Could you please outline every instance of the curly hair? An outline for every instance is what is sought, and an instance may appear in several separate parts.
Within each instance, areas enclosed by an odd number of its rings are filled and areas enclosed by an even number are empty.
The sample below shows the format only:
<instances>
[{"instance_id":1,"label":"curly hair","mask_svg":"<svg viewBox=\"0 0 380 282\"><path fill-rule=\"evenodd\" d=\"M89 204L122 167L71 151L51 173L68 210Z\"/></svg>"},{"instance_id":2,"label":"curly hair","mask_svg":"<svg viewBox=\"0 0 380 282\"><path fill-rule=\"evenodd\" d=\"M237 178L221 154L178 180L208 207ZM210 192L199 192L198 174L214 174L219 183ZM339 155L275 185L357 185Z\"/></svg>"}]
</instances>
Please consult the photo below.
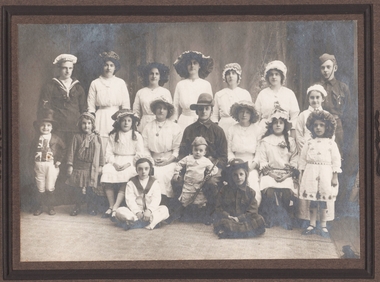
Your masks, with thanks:
<instances>
[{"instance_id":1,"label":"curly hair","mask_svg":"<svg viewBox=\"0 0 380 282\"><path fill-rule=\"evenodd\" d=\"M323 138L332 138L335 132L336 126L336 121L333 115L326 111L313 111L309 116L306 122L306 126L309 131L310 129L311 135L312 133L312 138L316 138L317 136L314 131L314 122L317 120L323 121L325 124L325 132Z\"/></svg>"},{"instance_id":2,"label":"curly hair","mask_svg":"<svg viewBox=\"0 0 380 282\"><path fill-rule=\"evenodd\" d=\"M114 129L109 133L109 137L110 136L115 133L115 137L114 141L117 142L118 142L119 138L119 132L121 131L121 127L120 122L121 120L127 117L130 117L132 120L132 127L131 125L132 133L132 140L136 141L137 140L136 131L137 133L138 118L133 115L129 115L122 117L120 121L118 120L115 121L113 125Z\"/></svg>"},{"instance_id":3,"label":"curly hair","mask_svg":"<svg viewBox=\"0 0 380 282\"><path fill-rule=\"evenodd\" d=\"M242 105L238 105L233 108L231 106L230 114L235 120L239 122L239 116L238 118L239 112L243 109L247 109L250 113L250 122L251 124L256 123L259 119L260 117L256 109Z\"/></svg>"},{"instance_id":4,"label":"curly hair","mask_svg":"<svg viewBox=\"0 0 380 282\"><path fill-rule=\"evenodd\" d=\"M283 84L285 80L285 78L284 74L281 70L274 68L272 69L270 69L265 76L265 79L268 84L270 84L269 80L270 70L273 70L278 71L281 77L281 84Z\"/></svg>"},{"instance_id":5,"label":"curly hair","mask_svg":"<svg viewBox=\"0 0 380 282\"><path fill-rule=\"evenodd\" d=\"M86 120L90 120L92 124L92 132L94 132L96 128L94 121L94 120L88 117L82 115L79 119L77 123L77 125L80 133L81 131L82 133L82 124L81 124L84 119Z\"/></svg>"},{"instance_id":6,"label":"curly hair","mask_svg":"<svg viewBox=\"0 0 380 282\"><path fill-rule=\"evenodd\" d=\"M101 57L100 64L101 70L102 72L100 73L103 73L103 69L105 64L107 61L111 61L115 66L115 68L114 75L119 69L120 71L121 66L120 62L117 60L113 58L109 57L103 57L102 59Z\"/></svg>"},{"instance_id":7,"label":"curly hair","mask_svg":"<svg viewBox=\"0 0 380 282\"><path fill-rule=\"evenodd\" d=\"M265 133L262 137L262 139L263 139L268 136L274 134L273 127L274 123L278 120L275 118L273 118L271 122L267 123L266 128L267 126L267 130ZM284 127L283 133L285 141L286 142L288 151L290 151L289 133L288 129L287 131L288 125L287 127L288 121L282 118L279 118L284 121L285 126Z\"/></svg>"},{"instance_id":8,"label":"curly hair","mask_svg":"<svg viewBox=\"0 0 380 282\"><path fill-rule=\"evenodd\" d=\"M150 72L153 68L157 68L160 74L160 78L159 83L158 81L159 86L163 86L169 79L169 71L170 73L169 67L163 64L155 62L151 62L153 63L149 63L146 65L140 65L138 68L138 73L141 78L142 78L143 84L146 88L149 84L149 76Z\"/></svg>"}]
</instances>

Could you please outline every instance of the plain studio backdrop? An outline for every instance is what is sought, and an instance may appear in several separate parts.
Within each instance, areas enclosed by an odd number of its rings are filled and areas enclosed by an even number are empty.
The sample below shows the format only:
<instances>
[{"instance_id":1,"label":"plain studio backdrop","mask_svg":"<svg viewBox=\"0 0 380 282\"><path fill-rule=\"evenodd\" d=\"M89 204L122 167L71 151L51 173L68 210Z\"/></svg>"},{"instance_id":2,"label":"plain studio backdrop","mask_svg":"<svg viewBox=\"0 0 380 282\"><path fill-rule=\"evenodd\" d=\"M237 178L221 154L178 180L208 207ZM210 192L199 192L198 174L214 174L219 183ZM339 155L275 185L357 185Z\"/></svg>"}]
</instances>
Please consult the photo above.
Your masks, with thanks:
<instances>
[{"instance_id":1,"label":"plain studio backdrop","mask_svg":"<svg viewBox=\"0 0 380 282\"><path fill-rule=\"evenodd\" d=\"M162 63L170 67L169 82L164 85L173 95L177 82L181 80L173 67L173 63L181 53L187 50L199 51L214 58L214 71L205 79L211 82L213 94L227 86L222 79L222 71L225 64L235 62L241 64L243 72L240 86L250 92L254 103L260 90L259 83L266 64L273 60L281 60L286 64L288 71L285 86L293 90L297 97L301 112L307 108L306 89L320 79L319 61L318 57L324 53L335 54L339 68L335 77L348 85L352 96L352 107L349 119L351 126L346 126L344 150L346 157L342 164L342 169L348 177L345 186L353 186L359 163L358 152L357 119L358 112L357 75L357 27L355 21L301 21L299 22L209 22L161 23L95 24L58 24L51 25L32 24L18 25L19 135L21 201L24 206L27 201L23 195L29 194L26 187L34 181L25 174L30 142L35 135L33 122L36 118L37 105L42 87L56 75L56 70L52 62L60 53L69 53L77 56L78 61L74 68L73 77L77 78L87 93L90 83L100 75L102 67L99 63L99 54L104 51L114 50L120 57L121 69L115 74L127 83L132 104L136 93L143 85L137 74L137 66L154 61Z\"/></svg>"}]
</instances>

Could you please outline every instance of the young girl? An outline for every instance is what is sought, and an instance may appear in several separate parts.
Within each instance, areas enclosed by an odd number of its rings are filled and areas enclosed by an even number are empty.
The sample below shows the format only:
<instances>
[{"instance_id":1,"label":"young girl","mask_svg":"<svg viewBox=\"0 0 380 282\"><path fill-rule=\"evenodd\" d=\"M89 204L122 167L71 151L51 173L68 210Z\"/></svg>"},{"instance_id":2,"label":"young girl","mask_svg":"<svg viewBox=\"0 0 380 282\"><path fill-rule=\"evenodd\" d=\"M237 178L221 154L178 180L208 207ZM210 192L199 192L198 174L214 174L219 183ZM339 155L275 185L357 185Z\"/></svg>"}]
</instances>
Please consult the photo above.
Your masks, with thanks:
<instances>
[{"instance_id":1,"label":"young girl","mask_svg":"<svg viewBox=\"0 0 380 282\"><path fill-rule=\"evenodd\" d=\"M68 150L67 159L67 164L68 166L67 173L69 177L66 182L66 184L76 188L75 191L76 193L75 206L70 215L75 216L80 213L80 208L84 195L87 194L88 198L88 212L92 215L96 215L95 195L91 187L97 187L98 181L98 177L104 164L103 154L100 136L95 133L95 117L93 113L85 112L80 117L77 124L81 133L78 133L74 135L71 145Z\"/></svg>"},{"instance_id":2,"label":"young girl","mask_svg":"<svg viewBox=\"0 0 380 282\"><path fill-rule=\"evenodd\" d=\"M260 183L260 188L262 192L262 200L260 208L260 212L266 221L267 227L271 227L275 225L280 225L288 230L292 229L292 225L290 213L290 204L293 195L298 192L294 187L292 176L296 173L297 161L297 156L296 144L293 138L289 137L289 131L292 126L288 119L288 113L280 111L275 111L270 118L267 124L267 130L262 139L259 146L258 151L260 167L262 175Z\"/></svg>"},{"instance_id":3,"label":"young girl","mask_svg":"<svg viewBox=\"0 0 380 282\"><path fill-rule=\"evenodd\" d=\"M265 223L263 217L258 214L258 204L255 198L255 191L249 187L247 182L249 173L249 164L240 159L233 159L230 163L226 170L226 176L228 184L222 188L218 196L216 207L214 226L214 231L218 236L220 238L236 238L255 237L265 233Z\"/></svg>"},{"instance_id":4,"label":"young girl","mask_svg":"<svg viewBox=\"0 0 380 282\"><path fill-rule=\"evenodd\" d=\"M161 189L159 183L153 176L153 164L151 158L141 158L136 161L136 170L138 175L131 178L127 185L125 199L128 207L121 207L117 209L116 217L119 221L125 230L132 228L144 227L151 230L154 229L157 224L169 217L169 212L167 207L163 205L160 205L161 199Z\"/></svg>"},{"instance_id":5,"label":"young girl","mask_svg":"<svg viewBox=\"0 0 380 282\"><path fill-rule=\"evenodd\" d=\"M138 119L130 109L123 109L116 112L111 118L115 121L113 125L114 129L110 132L106 152L106 165L104 166L101 181L104 185L104 189L110 206L103 216L104 218L111 217L111 221L116 221L116 210L120 205L125 197L125 190L126 184L136 173L133 163L134 156L138 153L142 154L144 150L143 140L141 135L137 131L137 125ZM115 196L114 188L118 188L118 193L115 201Z\"/></svg>"},{"instance_id":6,"label":"young girl","mask_svg":"<svg viewBox=\"0 0 380 282\"><path fill-rule=\"evenodd\" d=\"M310 225L301 233L304 235L316 234L316 226L317 216L319 212L321 230L319 234L324 237L329 237L329 233L326 225L326 221L334 219L334 208L327 209L329 203L334 202L338 193L338 178L337 174L341 172L341 158L337 144L331 139L334 134L336 123L334 116L326 111L318 111L310 114L306 126L311 132L312 138L304 144L299 161L298 167L301 172L301 182L299 198L310 201Z\"/></svg>"}]
</instances>

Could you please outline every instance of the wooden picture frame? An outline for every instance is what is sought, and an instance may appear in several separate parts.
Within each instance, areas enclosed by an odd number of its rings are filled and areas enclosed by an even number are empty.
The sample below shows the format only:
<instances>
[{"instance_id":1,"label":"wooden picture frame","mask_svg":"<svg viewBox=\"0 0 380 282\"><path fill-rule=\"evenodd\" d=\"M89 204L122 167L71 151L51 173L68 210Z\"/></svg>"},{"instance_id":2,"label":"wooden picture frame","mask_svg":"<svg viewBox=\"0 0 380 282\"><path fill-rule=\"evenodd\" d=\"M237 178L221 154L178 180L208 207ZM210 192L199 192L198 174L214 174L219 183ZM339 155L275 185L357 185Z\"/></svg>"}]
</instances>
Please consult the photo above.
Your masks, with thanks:
<instances>
[{"instance_id":1,"label":"wooden picture frame","mask_svg":"<svg viewBox=\"0 0 380 282\"><path fill-rule=\"evenodd\" d=\"M2 182L2 252L3 280L78 280L85 279L101 281L107 279L117 280L184 279L228 279L264 281L284 279L306 281L313 279L328 281L335 279L366 280L379 278L379 270L375 267L380 248L378 236L375 232L379 213L379 194L376 189L380 182L379 143L379 115L374 115L380 107L380 98L375 94L380 82L375 75L380 71L376 63L380 57L379 50L374 47L380 45L380 39L376 34L379 24L380 2L375 0L353 2L348 0L331 2L314 0L293 2L284 0L274 3L267 1L236 1L232 4L224 2L219 4L200 0L192 2L170 0L157 4L151 1L141 2L133 0L126 3L122 1L113 1L107 4L99 2L83 1L79 5L74 1L47 1L42 4L38 1L22 1L16 2L1 0L2 36L2 94L2 120L1 135L2 141L1 170ZM218 260L148 261L144 264L139 261L114 261L20 262L20 179L18 129L20 123L19 110L19 76L17 64L18 60L18 24L101 23L121 23L126 22L143 23L148 20L149 22L210 21L341 21L348 20L357 22L357 71L359 143L360 207L360 259L317 259L233 260ZM377 157L375 161L375 147L377 151Z\"/></svg>"}]
</instances>

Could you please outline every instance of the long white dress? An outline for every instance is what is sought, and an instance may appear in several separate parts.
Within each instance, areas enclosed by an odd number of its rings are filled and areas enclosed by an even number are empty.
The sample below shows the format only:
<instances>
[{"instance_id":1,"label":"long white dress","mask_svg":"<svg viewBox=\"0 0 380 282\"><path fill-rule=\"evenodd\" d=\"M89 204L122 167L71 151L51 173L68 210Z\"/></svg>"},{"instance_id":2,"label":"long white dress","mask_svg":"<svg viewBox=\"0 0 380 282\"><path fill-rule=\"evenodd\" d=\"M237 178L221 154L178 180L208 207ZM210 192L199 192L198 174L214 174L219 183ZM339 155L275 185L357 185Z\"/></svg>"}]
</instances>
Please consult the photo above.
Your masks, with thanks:
<instances>
[{"instance_id":1,"label":"long white dress","mask_svg":"<svg viewBox=\"0 0 380 282\"><path fill-rule=\"evenodd\" d=\"M105 156L106 160L106 164L103 168L101 180L102 183L121 183L128 182L131 177L137 175L135 167L133 164L133 161L135 154L143 154L144 150L143 137L137 132L135 132L136 136L136 140L132 140L132 129L127 132L119 131L119 140L115 143L115 134L110 135L109 137ZM115 163L119 165L123 165L129 163L130 165L129 167L121 171L117 171L113 165Z\"/></svg>"},{"instance_id":2,"label":"long white dress","mask_svg":"<svg viewBox=\"0 0 380 282\"><path fill-rule=\"evenodd\" d=\"M133 111L139 116L140 120L140 124L138 127L139 132L143 132L143 130L146 124L155 119L155 114L151 111L150 106L151 102L157 98L162 97L166 99L170 103L172 103L172 97L170 92L168 89L161 87L155 89L151 89L147 87L144 87L137 92L133 105Z\"/></svg>"},{"instance_id":3,"label":"long white dress","mask_svg":"<svg viewBox=\"0 0 380 282\"><path fill-rule=\"evenodd\" d=\"M235 158L241 159L249 164L250 170L248 180L248 186L253 189L256 193L256 199L259 206L261 202L261 192L259 184L259 177L257 169L252 169L251 165L254 160L259 165L259 159L256 152L260 138L260 129L257 123L253 123L248 127L243 127L239 124L235 124L229 128L227 136L228 144L228 160L230 161Z\"/></svg>"},{"instance_id":4,"label":"long white dress","mask_svg":"<svg viewBox=\"0 0 380 282\"><path fill-rule=\"evenodd\" d=\"M259 93L257 98L255 104L257 110L260 115L260 126L264 134L266 131L266 123L275 109L275 105L278 104L281 108L289 113L289 118L292 123L292 127L295 127L296 120L298 115L300 111L297 99L293 91L286 87L282 86L278 91L274 91L268 87L264 89Z\"/></svg>"},{"instance_id":5,"label":"long white dress","mask_svg":"<svg viewBox=\"0 0 380 282\"><path fill-rule=\"evenodd\" d=\"M145 127L142 134L144 142L144 147L145 151L150 153L154 159L156 158L167 159L171 157L172 155L177 158L178 156L179 148L183 132L179 125L172 121L167 119L165 122L159 123L155 120L148 123ZM165 195L170 198L173 197L173 192L171 182L176 164L176 161L164 166L154 166L154 176L160 184L161 188L161 194Z\"/></svg>"},{"instance_id":6,"label":"long white dress","mask_svg":"<svg viewBox=\"0 0 380 282\"><path fill-rule=\"evenodd\" d=\"M194 80L188 79L184 79L177 83L174 95L173 104L175 109L174 118L178 123L183 130L189 125L193 123L197 120L198 116L197 117L196 112L190 109L190 104L196 104L198 99L199 95L203 93L207 93L213 95L211 85L208 81L200 78Z\"/></svg>"},{"instance_id":7,"label":"long white dress","mask_svg":"<svg viewBox=\"0 0 380 282\"><path fill-rule=\"evenodd\" d=\"M112 78L106 79L101 76L100 77L91 82L87 99L88 107L88 111L96 114L95 125L97 131L99 132L102 142L103 154L105 150L108 140L109 133L113 130L113 126L114 121L112 120L111 116L120 109L130 109L130 98L127 86L124 80L114 76Z\"/></svg>"},{"instance_id":8,"label":"long white dress","mask_svg":"<svg viewBox=\"0 0 380 282\"><path fill-rule=\"evenodd\" d=\"M214 122L218 122L218 124L224 131L227 137L229 128L238 122L230 116L230 110L231 106L235 103L243 100L248 101L253 101L250 94L247 90L237 87L232 90L229 88L225 88L217 92L214 99L215 103L213 110L213 113L210 119Z\"/></svg>"}]
</instances>

